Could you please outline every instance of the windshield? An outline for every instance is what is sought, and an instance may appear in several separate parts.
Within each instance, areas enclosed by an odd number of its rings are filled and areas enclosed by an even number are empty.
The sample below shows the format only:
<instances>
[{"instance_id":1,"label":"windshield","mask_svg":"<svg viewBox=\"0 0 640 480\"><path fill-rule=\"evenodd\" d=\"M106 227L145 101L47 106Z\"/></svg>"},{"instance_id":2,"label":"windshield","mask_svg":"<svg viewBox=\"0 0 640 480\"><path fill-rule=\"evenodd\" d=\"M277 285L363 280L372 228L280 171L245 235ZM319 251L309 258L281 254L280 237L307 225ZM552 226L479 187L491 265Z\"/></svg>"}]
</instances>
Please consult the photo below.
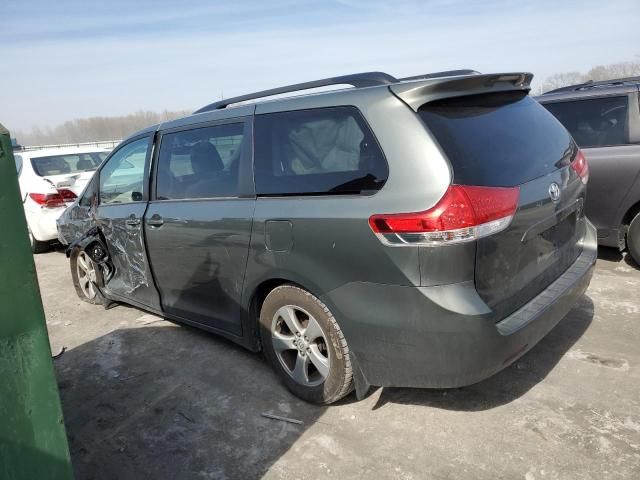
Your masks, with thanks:
<instances>
[{"instance_id":1,"label":"windshield","mask_svg":"<svg viewBox=\"0 0 640 480\"><path fill-rule=\"evenodd\" d=\"M76 173L95 170L107 156L109 152L86 152L84 153L58 155L39 157L35 157L31 159L33 168L36 174L40 176L47 176Z\"/></svg>"}]
</instances>

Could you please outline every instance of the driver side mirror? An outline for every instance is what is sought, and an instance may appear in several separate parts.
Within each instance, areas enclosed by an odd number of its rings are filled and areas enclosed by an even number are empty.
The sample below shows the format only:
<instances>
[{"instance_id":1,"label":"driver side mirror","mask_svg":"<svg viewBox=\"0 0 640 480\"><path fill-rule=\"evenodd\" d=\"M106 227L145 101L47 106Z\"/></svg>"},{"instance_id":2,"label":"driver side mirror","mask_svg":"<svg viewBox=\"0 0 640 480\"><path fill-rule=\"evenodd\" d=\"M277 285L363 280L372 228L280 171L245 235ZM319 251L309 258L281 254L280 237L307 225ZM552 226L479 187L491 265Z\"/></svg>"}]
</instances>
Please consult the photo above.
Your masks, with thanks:
<instances>
[{"instance_id":1,"label":"driver side mirror","mask_svg":"<svg viewBox=\"0 0 640 480\"><path fill-rule=\"evenodd\" d=\"M144 200L141 192L137 192L133 191L131 195L132 201L137 202Z\"/></svg>"}]
</instances>

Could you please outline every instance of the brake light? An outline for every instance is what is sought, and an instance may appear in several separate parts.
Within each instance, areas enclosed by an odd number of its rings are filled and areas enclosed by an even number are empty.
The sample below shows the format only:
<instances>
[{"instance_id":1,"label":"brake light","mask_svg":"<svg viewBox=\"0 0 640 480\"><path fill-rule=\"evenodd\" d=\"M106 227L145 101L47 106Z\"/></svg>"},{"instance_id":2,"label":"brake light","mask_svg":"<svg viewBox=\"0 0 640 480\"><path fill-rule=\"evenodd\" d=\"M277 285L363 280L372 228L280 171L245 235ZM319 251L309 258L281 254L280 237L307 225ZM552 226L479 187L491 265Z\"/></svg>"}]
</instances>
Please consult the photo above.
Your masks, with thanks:
<instances>
[{"instance_id":1,"label":"brake light","mask_svg":"<svg viewBox=\"0 0 640 480\"><path fill-rule=\"evenodd\" d=\"M58 192L61 196L66 202L73 201L77 198L76 194L72 191L68 189L64 188L60 188L62 189L58 189Z\"/></svg>"},{"instance_id":2,"label":"brake light","mask_svg":"<svg viewBox=\"0 0 640 480\"><path fill-rule=\"evenodd\" d=\"M55 208L65 206L65 202L63 197L58 193L50 193L46 194L38 193L30 193L29 197L33 200L39 205L44 208Z\"/></svg>"},{"instance_id":3,"label":"brake light","mask_svg":"<svg viewBox=\"0 0 640 480\"><path fill-rule=\"evenodd\" d=\"M589 179L589 169L587 161L584 155L580 149L578 149L576 156L572 162L571 161L571 166L581 179L582 183L586 185Z\"/></svg>"},{"instance_id":4,"label":"brake light","mask_svg":"<svg viewBox=\"0 0 640 480\"><path fill-rule=\"evenodd\" d=\"M432 246L465 242L496 233L508 227L517 208L519 193L519 187L506 188L457 185L451 185L445 194L435 206L428 210L414 213L372 215L369 220L370 227L383 242L389 245L400 246L413 245Z\"/></svg>"}]
</instances>

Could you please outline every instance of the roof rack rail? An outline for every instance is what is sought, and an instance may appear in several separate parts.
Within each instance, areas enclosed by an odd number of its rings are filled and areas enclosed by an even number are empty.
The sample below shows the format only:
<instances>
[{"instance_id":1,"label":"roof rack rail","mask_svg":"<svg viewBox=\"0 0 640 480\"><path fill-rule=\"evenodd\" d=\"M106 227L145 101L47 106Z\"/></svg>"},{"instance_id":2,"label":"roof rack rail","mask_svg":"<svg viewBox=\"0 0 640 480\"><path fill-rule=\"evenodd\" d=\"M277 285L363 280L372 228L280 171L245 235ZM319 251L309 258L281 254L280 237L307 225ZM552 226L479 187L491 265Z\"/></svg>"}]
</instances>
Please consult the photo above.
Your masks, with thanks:
<instances>
[{"instance_id":1,"label":"roof rack rail","mask_svg":"<svg viewBox=\"0 0 640 480\"><path fill-rule=\"evenodd\" d=\"M471 75L480 74L478 71L470 69L460 69L454 70L429 73L421 75L406 77L398 79L400 81L423 80L426 79L443 77L452 76Z\"/></svg>"},{"instance_id":2,"label":"roof rack rail","mask_svg":"<svg viewBox=\"0 0 640 480\"><path fill-rule=\"evenodd\" d=\"M543 95L553 93L557 93L569 91L577 91L585 89L603 86L616 85L622 85L636 83L640 83L640 76L635 76L633 77L628 77L616 79L597 81L590 80L586 82L578 84L557 88L544 93Z\"/></svg>"},{"instance_id":3,"label":"roof rack rail","mask_svg":"<svg viewBox=\"0 0 640 480\"><path fill-rule=\"evenodd\" d=\"M390 84L399 82L396 78L383 72L366 72L329 78L285 86L230 98L212 103L195 111L195 114L224 108L230 105L246 101L287 93L334 85L351 85L356 88Z\"/></svg>"}]
</instances>

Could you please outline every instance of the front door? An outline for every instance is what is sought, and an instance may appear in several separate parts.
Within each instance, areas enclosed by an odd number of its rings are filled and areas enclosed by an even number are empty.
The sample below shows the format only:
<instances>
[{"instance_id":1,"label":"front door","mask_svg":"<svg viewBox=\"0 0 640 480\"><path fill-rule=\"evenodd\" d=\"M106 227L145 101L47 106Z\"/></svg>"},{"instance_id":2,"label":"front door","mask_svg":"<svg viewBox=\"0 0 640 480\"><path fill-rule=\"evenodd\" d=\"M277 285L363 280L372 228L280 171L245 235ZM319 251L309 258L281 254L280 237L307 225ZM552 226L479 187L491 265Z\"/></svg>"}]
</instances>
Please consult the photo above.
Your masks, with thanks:
<instances>
[{"instance_id":1,"label":"front door","mask_svg":"<svg viewBox=\"0 0 640 480\"><path fill-rule=\"evenodd\" d=\"M145 216L145 232L150 261L161 297L163 310L177 317L238 335L242 333L240 303L247 259L255 200L251 189L244 186L247 175L241 175L251 160L251 147L250 122L243 119L234 119L205 125L184 127L163 133L155 169L156 173L155 189Z\"/></svg>"},{"instance_id":2,"label":"front door","mask_svg":"<svg viewBox=\"0 0 640 480\"><path fill-rule=\"evenodd\" d=\"M144 238L143 220L148 198L148 184L146 180L148 174L152 136L147 135L130 141L120 147L110 157L99 172L98 206L96 210L95 220L105 236L115 269L115 275L105 286L106 294L146 307L159 310L160 306L159 296L154 284L148 264Z\"/></svg>"}]
</instances>

